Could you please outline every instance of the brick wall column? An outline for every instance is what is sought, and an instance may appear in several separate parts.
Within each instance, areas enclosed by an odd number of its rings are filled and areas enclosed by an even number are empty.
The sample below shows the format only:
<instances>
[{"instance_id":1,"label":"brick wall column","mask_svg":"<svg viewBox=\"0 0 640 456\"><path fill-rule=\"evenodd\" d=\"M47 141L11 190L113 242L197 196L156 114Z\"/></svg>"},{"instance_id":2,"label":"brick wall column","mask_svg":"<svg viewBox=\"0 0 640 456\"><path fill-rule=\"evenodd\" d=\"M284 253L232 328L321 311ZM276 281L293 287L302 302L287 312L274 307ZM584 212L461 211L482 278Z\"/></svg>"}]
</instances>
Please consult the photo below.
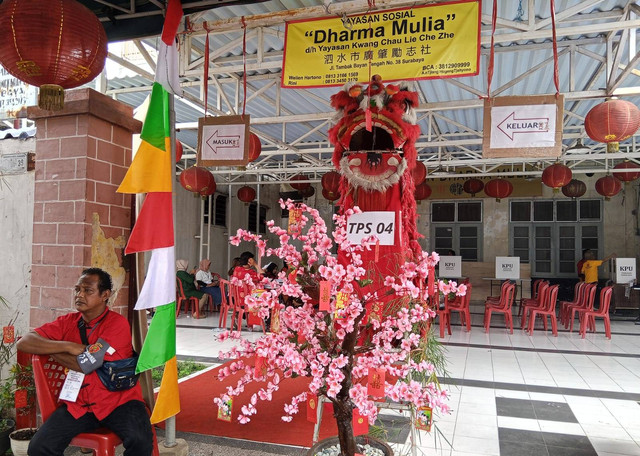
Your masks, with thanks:
<instances>
[{"instance_id":1,"label":"brick wall column","mask_svg":"<svg viewBox=\"0 0 640 456\"><path fill-rule=\"evenodd\" d=\"M140 131L141 123L132 117L132 108L91 89L78 89L65 93L65 108L61 111L43 111L36 107L29 107L28 117L36 121L36 171L35 176L30 325L36 327L57 317L75 310L73 302L73 288L83 268L94 266L103 268L112 275L117 295L110 303L112 309L126 316L128 299L127 274L122 264L123 250L131 225L130 196L115 193L131 161L132 134Z\"/></svg>"}]
</instances>

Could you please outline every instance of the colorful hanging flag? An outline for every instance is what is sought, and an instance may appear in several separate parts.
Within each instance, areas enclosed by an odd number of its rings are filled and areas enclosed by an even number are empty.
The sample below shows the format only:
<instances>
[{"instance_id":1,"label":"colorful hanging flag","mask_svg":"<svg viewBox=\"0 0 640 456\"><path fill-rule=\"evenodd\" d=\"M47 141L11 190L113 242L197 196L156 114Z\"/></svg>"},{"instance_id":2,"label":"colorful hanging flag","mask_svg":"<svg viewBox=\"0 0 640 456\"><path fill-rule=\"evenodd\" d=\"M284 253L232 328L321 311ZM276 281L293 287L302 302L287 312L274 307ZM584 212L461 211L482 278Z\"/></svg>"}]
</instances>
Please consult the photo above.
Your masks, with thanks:
<instances>
[{"instance_id":1,"label":"colorful hanging flag","mask_svg":"<svg viewBox=\"0 0 640 456\"><path fill-rule=\"evenodd\" d=\"M182 91L180 84L178 69L178 64L179 60L176 43L176 35L181 20L183 16L183 12L180 0L169 0L166 12L165 22L163 28L161 39L158 46L158 55L155 80L163 86L167 92L182 96Z\"/></svg>"}]
</instances>

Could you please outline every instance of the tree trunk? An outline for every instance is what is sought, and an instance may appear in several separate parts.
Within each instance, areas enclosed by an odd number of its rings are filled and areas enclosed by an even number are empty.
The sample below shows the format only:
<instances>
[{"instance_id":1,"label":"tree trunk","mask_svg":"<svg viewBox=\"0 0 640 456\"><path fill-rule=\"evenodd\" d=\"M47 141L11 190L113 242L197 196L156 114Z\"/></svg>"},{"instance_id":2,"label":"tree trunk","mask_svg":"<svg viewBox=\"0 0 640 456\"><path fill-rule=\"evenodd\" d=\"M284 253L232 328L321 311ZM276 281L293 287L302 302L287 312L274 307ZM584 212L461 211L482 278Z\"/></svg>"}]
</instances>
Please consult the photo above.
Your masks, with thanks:
<instances>
[{"instance_id":1,"label":"tree trunk","mask_svg":"<svg viewBox=\"0 0 640 456\"><path fill-rule=\"evenodd\" d=\"M352 403L350 399L342 400L338 397L338 401L334 402L334 415L336 420L338 431L338 436L340 444L341 454L343 456L353 456L357 451L355 438L353 433L352 422L353 411L352 410Z\"/></svg>"}]
</instances>

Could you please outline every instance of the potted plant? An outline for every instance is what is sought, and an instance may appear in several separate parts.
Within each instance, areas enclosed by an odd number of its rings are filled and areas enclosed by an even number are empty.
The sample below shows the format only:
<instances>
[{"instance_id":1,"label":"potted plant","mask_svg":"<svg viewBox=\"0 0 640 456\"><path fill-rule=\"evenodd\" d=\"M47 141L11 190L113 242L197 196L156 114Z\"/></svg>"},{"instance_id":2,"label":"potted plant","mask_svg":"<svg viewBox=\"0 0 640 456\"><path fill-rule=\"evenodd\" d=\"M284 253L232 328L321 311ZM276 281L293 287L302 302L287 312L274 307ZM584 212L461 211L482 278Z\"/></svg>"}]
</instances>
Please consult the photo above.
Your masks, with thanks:
<instances>
[{"instance_id":1,"label":"potted plant","mask_svg":"<svg viewBox=\"0 0 640 456\"><path fill-rule=\"evenodd\" d=\"M33 375L33 369L31 365L23 365L16 363L10 368L10 375L3 387L2 394L13 398L17 415L29 417L30 425L29 427L16 430L9 434L11 447L14 456L27 456L28 443L37 431L37 427L33 421L34 416L31 412L35 406L36 392L35 383Z\"/></svg>"},{"instance_id":2,"label":"potted plant","mask_svg":"<svg viewBox=\"0 0 640 456\"><path fill-rule=\"evenodd\" d=\"M346 218L360 209L347 210L344 216L333 216L337 226L331 237L317 210L289 201L280 201L284 209L302 211L299 224L291 233L268 221L269 232L279 237L280 246L269 250L260 236L241 230L230 241L234 246L245 240L255 242L261 255L274 255L286 261L290 268L289 273L281 273L278 280L263 279L261 284L246 283L253 287L267 289L262 293L255 293L245 299L249 309L264 318L271 314L272 332L253 343L243 342L242 347L222 356L239 358L219 372L219 379L241 372L238 383L214 401L224 411L232 399L243 391L246 384L255 381L266 382L265 386L241 406L237 419L246 424L258 410L259 402L270 400L283 378L305 376L310 378L309 389L291 399L284 409L282 420L288 423L307 400L323 397L332 404L337 426L340 455L351 456L364 451L356 440L353 427L354 414L374 423L378 413L375 399L404 403L411 411L412 420L423 407L447 413L446 392L440 390L436 375L436 364L442 364L442 356L435 360L430 325L435 313L432 308L438 301L438 289L445 284L435 281L434 268L439 256L423 252L413 261L400 261L395 274L384 277L384 287L373 289L372 271L363 269L360 252L377 244L374 236L357 245L350 244L346 231ZM303 303L299 306L282 306L279 296L289 296ZM446 290L463 296L466 287L449 283ZM337 243L340 260L330 254ZM225 333L219 338L236 337L238 333ZM309 290L319 289L318 300ZM303 245L301 249L294 247L292 239ZM254 366L245 360L255 358ZM274 320L280 322L275 329Z\"/></svg>"}]
</instances>

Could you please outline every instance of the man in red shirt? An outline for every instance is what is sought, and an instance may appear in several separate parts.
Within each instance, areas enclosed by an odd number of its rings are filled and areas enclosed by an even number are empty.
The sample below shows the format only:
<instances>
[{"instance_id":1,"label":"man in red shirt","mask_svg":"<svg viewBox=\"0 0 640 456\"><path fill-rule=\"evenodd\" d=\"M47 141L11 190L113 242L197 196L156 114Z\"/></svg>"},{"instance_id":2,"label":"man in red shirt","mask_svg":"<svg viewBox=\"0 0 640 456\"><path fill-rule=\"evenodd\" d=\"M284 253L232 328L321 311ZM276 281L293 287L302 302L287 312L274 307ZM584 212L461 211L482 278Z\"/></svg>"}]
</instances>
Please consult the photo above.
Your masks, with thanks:
<instances>
[{"instance_id":1,"label":"man in red shirt","mask_svg":"<svg viewBox=\"0 0 640 456\"><path fill-rule=\"evenodd\" d=\"M73 437L80 433L92 431L99 427L107 427L118 435L123 442L126 456L147 456L152 454L153 440L149 416L143 400L140 385L123 391L114 392L107 390L94 370L85 374L75 400L61 400L61 405L40 428L31 441L28 452L30 456L62 456ZM88 346L82 342L81 330L85 332L89 345L95 344L100 338L112 347L104 354L104 361L115 361L133 356L133 351L130 326L124 317L108 308L107 303L111 295L112 283L110 275L99 268L84 269L75 287L75 306L78 312L65 315L30 332L20 339L17 345L18 350L33 354L52 355L60 364L73 371L82 372L77 356L83 353Z\"/></svg>"}]
</instances>

